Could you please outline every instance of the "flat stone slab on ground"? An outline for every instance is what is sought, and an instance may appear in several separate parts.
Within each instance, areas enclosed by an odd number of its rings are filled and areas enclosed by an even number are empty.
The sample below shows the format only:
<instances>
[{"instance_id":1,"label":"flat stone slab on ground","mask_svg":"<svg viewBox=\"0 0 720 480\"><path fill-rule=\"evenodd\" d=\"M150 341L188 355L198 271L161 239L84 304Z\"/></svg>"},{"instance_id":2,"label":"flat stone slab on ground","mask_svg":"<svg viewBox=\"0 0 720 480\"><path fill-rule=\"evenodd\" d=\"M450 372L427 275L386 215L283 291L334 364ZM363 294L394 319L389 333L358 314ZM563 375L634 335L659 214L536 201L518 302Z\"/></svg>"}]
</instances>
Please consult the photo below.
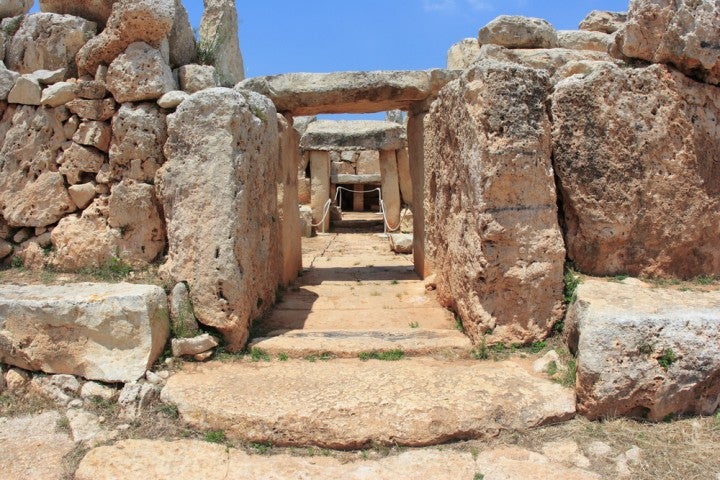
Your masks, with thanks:
<instances>
[{"instance_id":1,"label":"flat stone slab on ground","mask_svg":"<svg viewBox=\"0 0 720 480\"><path fill-rule=\"evenodd\" d=\"M521 366L512 362L442 361L418 358L394 362L347 360L320 362L299 361L244 363L215 363L188 366L170 378L161 395L164 401L177 405L182 418L192 426L200 429L223 430L229 437L254 442L269 442L277 446L315 446L339 449L361 448L376 443L390 445L425 446L455 440L493 436L502 430L521 430L568 419L575 414L575 393L549 380L533 376Z\"/></svg>"},{"instance_id":2,"label":"flat stone slab on ground","mask_svg":"<svg viewBox=\"0 0 720 480\"><path fill-rule=\"evenodd\" d=\"M65 478L63 468L63 457L71 451L75 446L68 434L56 432L57 425L62 416L57 412L51 411L38 415L13 418L0 418L0 480L40 479L45 480L58 480Z\"/></svg>"},{"instance_id":3,"label":"flat stone slab on ground","mask_svg":"<svg viewBox=\"0 0 720 480\"><path fill-rule=\"evenodd\" d=\"M326 113L373 113L399 109L407 111L414 102L421 102L434 95L446 84L456 78L460 72L445 70L430 70L426 71L364 71L321 73L293 73L247 79L237 85L237 89L249 89L270 97L280 112L289 112L296 116L305 116Z\"/></svg>"},{"instance_id":4,"label":"flat stone slab on ground","mask_svg":"<svg viewBox=\"0 0 720 480\"><path fill-rule=\"evenodd\" d=\"M30 286L0 285L0 361L27 370L76 375L89 379L112 383L134 381L143 376L162 351L169 334L169 323L167 309L167 298L162 288L156 286L129 284L80 284Z\"/></svg>"},{"instance_id":5,"label":"flat stone slab on ground","mask_svg":"<svg viewBox=\"0 0 720 480\"><path fill-rule=\"evenodd\" d=\"M320 120L310 124L302 137L300 146L304 150L328 151L347 150L399 150L407 145L404 126L393 122L381 121L338 121Z\"/></svg>"}]
</instances>

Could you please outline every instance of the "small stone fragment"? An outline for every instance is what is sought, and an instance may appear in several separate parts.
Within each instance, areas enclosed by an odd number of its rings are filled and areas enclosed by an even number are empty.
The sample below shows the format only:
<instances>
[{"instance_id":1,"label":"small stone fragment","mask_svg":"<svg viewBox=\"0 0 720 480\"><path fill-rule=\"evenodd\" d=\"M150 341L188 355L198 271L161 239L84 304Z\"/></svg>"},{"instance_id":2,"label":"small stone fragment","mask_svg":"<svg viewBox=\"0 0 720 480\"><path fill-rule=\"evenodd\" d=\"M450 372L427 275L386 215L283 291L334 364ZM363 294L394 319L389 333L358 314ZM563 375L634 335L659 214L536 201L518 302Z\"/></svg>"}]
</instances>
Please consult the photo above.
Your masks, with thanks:
<instances>
[{"instance_id":1,"label":"small stone fragment","mask_svg":"<svg viewBox=\"0 0 720 480\"><path fill-rule=\"evenodd\" d=\"M47 70L43 69L34 71L30 75L44 85L52 85L65 79L66 69L64 68L54 70Z\"/></svg>"},{"instance_id":2,"label":"small stone fragment","mask_svg":"<svg viewBox=\"0 0 720 480\"><path fill-rule=\"evenodd\" d=\"M104 83L93 79L94 80L81 80L77 82L77 96L82 99L97 100L103 99L108 92Z\"/></svg>"},{"instance_id":3,"label":"small stone fragment","mask_svg":"<svg viewBox=\"0 0 720 480\"><path fill-rule=\"evenodd\" d=\"M84 383L80 391L80 397L84 399L91 399L95 397L108 401L115 397L116 392L114 389L93 381L89 381Z\"/></svg>"},{"instance_id":4,"label":"small stone fragment","mask_svg":"<svg viewBox=\"0 0 720 480\"><path fill-rule=\"evenodd\" d=\"M394 252L402 254L407 254L412 253L413 249L413 234L390 234L389 236L390 238L391 248Z\"/></svg>"},{"instance_id":5,"label":"small stone fragment","mask_svg":"<svg viewBox=\"0 0 720 480\"><path fill-rule=\"evenodd\" d=\"M533 363L533 370L539 373L547 371L549 365L554 362L559 368L560 362L560 358L558 354L555 350L550 350L541 358L537 360Z\"/></svg>"},{"instance_id":6,"label":"small stone fragment","mask_svg":"<svg viewBox=\"0 0 720 480\"><path fill-rule=\"evenodd\" d=\"M23 391L28 385L31 379L30 375L27 371L16 368L10 368L5 375L5 381L8 391L14 393L18 393Z\"/></svg>"},{"instance_id":7,"label":"small stone fragment","mask_svg":"<svg viewBox=\"0 0 720 480\"><path fill-rule=\"evenodd\" d=\"M170 109L175 108L180 105L183 101L189 97L189 94L185 92L177 90L169 91L157 100L158 107Z\"/></svg>"},{"instance_id":8,"label":"small stone fragment","mask_svg":"<svg viewBox=\"0 0 720 480\"><path fill-rule=\"evenodd\" d=\"M67 103L67 108L73 113L86 120L90 120L105 121L110 119L116 112L116 102L111 98L99 100L83 99L75 99Z\"/></svg>"},{"instance_id":9,"label":"small stone fragment","mask_svg":"<svg viewBox=\"0 0 720 480\"><path fill-rule=\"evenodd\" d=\"M41 102L42 92L39 82L31 76L27 75L21 75L16 81L9 93L7 99L9 103L28 105L40 105Z\"/></svg>"},{"instance_id":10,"label":"small stone fragment","mask_svg":"<svg viewBox=\"0 0 720 480\"><path fill-rule=\"evenodd\" d=\"M117 57L109 66L107 88L119 103L132 102L146 100L156 100L169 91L176 90L176 85L169 66L165 63L160 51L143 42L138 42L130 45L125 52Z\"/></svg>"},{"instance_id":11,"label":"small stone fragment","mask_svg":"<svg viewBox=\"0 0 720 480\"><path fill-rule=\"evenodd\" d=\"M64 151L59 160L60 166L58 171L65 176L68 182L72 185L80 183L82 173L88 173L97 174L105 161L105 156L98 150L94 148L84 146L77 143L72 143L70 147Z\"/></svg>"},{"instance_id":12,"label":"small stone fragment","mask_svg":"<svg viewBox=\"0 0 720 480\"><path fill-rule=\"evenodd\" d=\"M181 90L191 94L204 89L211 88L219 86L219 79L215 67L208 65L189 64L178 68L178 76Z\"/></svg>"},{"instance_id":13,"label":"small stone fragment","mask_svg":"<svg viewBox=\"0 0 720 480\"><path fill-rule=\"evenodd\" d=\"M94 121L85 121L80 124L77 131L73 137L73 141L81 145L92 146L106 153L109 151L111 136L111 129L110 125L104 122Z\"/></svg>"},{"instance_id":14,"label":"small stone fragment","mask_svg":"<svg viewBox=\"0 0 720 480\"><path fill-rule=\"evenodd\" d=\"M42 91L41 102L42 105L52 107L57 107L63 105L76 98L75 89L75 84L68 82L58 82Z\"/></svg>"},{"instance_id":15,"label":"small stone fragment","mask_svg":"<svg viewBox=\"0 0 720 480\"><path fill-rule=\"evenodd\" d=\"M192 338L174 338L171 342L173 356L177 357L200 354L208 351L218 346L218 340L208 334L203 334Z\"/></svg>"},{"instance_id":16,"label":"small stone fragment","mask_svg":"<svg viewBox=\"0 0 720 480\"><path fill-rule=\"evenodd\" d=\"M199 331L199 327L194 313L187 286L184 282L177 283L172 291L169 305L172 325L172 329L176 336L184 337Z\"/></svg>"},{"instance_id":17,"label":"small stone fragment","mask_svg":"<svg viewBox=\"0 0 720 480\"><path fill-rule=\"evenodd\" d=\"M92 202L96 195L95 186L92 182L82 184L69 186L68 190L70 197L79 209L85 209Z\"/></svg>"}]
</instances>

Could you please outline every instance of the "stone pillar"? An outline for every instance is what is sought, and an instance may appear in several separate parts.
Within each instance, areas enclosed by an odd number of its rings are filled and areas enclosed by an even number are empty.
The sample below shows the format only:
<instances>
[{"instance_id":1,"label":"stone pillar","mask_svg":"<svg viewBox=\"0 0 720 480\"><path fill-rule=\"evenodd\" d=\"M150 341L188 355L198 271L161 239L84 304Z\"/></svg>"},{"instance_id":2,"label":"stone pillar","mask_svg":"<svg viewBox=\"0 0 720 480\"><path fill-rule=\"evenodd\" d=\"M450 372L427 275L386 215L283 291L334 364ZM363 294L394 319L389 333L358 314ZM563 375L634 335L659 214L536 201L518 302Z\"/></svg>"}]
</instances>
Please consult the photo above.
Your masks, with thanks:
<instances>
[{"instance_id":1,"label":"stone pillar","mask_svg":"<svg viewBox=\"0 0 720 480\"><path fill-rule=\"evenodd\" d=\"M361 192L365 190L365 185L361 184L356 184L353 188L355 192L353 195L353 211L360 212L364 210L364 193L356 193Z\"/></svg>"},{"instance_id":2,"label":"stone pillar","mask_svg":"<svg viewBox=\"0 0 720 480\"><path fill-rule=\"evenodd\" d=\"M425 207L424 202L425 198L424 163L424 120L426 112L409 114L407 129L409 164L413 197L413 250L415 270L423 279L433 273L431 263L425 256Z\"/></svg>"},{"instance_id":3,"label":"stone pillar","mask_svg":"<svg viewBox=\"0 0 720 480\"><path fill-rule=\"evenodd\" d=\"M311 180L311 204L313 215L313 224L320 223L323 218L327 201L330 197L330 164L329 153L326 151L311 151L310 156ZM324 224L317 227L317 232L328 232L330 225L330 217L328 213L325 219Z\"/></svg>"},{"instance_id":4,"label":"stone pillar","mask_svg":"<svg viewBox=\"0 0 720 480\"><path fill-rule=\"evenodd\" d=\"M279 160L280 168L278 182L278 199L282 260L282 268L280 274L280 283L287 285L295 279L302 268L302 259L299 205L297 201L298 195L298 165L300 161L299 146L300 136L292 126L293 122L291 115L283 116L278 114L279 146Z\"/></svg>"},{"instance_id":5,"label":"stone pillar","mask_svg":"<svg viewBox=\"0 0 720 480\"><path fill-rule=\"evenodd\" d=\"M382 198L384 203L387 220L390 228L398 228L400 223L401 201L399 185L399 179L397 158L395 150L382 150L380 153L380 164L381 178Z\"/></svg>"},{"instance_id":6,"label":"stone pillar","mask_svg":"<svg viewBox=\"0 0 720 480\"><path fill-rule=\"evenodd\" d=\"M413 207L413 198L412 183L410 163L408 149L404 148L397 151L397 157L399 177L400 189L402 198L405 203Z\"/></svg>"}]
</instances>

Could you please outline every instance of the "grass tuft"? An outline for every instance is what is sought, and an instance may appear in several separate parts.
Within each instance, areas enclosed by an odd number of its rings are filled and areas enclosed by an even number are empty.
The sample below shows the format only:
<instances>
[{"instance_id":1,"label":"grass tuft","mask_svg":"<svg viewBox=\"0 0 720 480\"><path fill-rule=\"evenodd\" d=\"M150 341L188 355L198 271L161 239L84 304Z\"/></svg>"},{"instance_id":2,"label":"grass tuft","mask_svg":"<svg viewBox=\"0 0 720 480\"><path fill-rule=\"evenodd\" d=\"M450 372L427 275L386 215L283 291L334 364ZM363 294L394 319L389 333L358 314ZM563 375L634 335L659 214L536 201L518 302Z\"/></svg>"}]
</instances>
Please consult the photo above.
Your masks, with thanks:
<instances>
[{"instance_id":1,"label":"grass tuft","mask_svg":"<svg viewBox=\"0 0 720 480\"><path fill-rule=\"evenodd\" d=\"M403 351L398 349L393 350L385 351L379 351L361 352L358 356L360 360L365 361L370 360L393 361L398 361L404 358L405 355Z\"/></svg>"}]
</instances>

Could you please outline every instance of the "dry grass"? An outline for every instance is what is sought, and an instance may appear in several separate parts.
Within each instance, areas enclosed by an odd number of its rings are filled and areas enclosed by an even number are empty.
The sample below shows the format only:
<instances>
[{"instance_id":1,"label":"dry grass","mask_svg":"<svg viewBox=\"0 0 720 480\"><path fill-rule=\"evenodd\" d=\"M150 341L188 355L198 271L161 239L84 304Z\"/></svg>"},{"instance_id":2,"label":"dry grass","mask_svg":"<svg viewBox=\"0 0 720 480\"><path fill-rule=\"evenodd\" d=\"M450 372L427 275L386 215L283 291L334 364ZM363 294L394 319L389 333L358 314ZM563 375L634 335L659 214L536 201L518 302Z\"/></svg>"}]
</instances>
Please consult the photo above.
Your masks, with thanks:
<instances>
[{"instance_id":1,"label":"dry grass","mask_svg":"<svg viewBox=\"0 0 720 480\"><path fill-rule=\"evenodd\" d=\"M59 285L75 283L90 282L116 283L121 282L156 285L165 288L167 287L159 276L157 265L153 265L141 270L131 270L128 275L119 275L123 272L115 272L102 268L76 273L57 272L51 269L47 269L36 271L24 268L14 268L0 267L0 283L24 285Z\"/></svg>"}]
</instances>

